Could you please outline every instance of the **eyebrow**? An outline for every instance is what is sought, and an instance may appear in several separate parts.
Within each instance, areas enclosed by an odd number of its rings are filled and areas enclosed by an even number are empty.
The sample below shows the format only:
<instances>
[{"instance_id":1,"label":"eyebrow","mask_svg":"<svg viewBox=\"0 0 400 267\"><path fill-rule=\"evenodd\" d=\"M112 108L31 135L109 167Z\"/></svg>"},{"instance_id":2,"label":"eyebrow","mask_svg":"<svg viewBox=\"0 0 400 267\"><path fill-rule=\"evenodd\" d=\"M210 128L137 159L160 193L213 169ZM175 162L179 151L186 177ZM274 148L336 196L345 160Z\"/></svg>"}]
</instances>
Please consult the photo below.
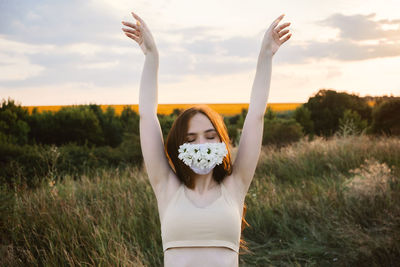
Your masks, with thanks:
<instances>
[{"instance_id":1,"label":"eyebrow","mask_svg":"<svg viewBox=\"0 0 400 267\"><path fill-rule=\"evenodd\" d=\"M215 131L216 133L216 130L214 129L209 129L205 131L203 132L205 133L209 133L207 132ZM196 133L189 133L186 135L196 135Z\"/></svg>"}]
</instances>

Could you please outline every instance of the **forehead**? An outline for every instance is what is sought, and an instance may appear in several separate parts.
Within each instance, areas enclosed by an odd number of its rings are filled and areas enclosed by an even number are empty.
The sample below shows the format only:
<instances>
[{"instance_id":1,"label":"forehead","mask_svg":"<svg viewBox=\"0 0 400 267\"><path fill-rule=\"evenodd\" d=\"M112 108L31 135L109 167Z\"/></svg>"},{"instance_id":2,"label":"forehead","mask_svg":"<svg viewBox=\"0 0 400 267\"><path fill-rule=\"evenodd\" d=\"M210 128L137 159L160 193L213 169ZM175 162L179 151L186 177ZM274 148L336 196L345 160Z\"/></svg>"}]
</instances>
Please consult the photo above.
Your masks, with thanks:
<instances>
[{"instance_id":1,"label":"forehead","mask_svg":"<svg viewBox=\"0 0 400 267\"><path fill-rule=\"evenodd\" d=\"M188 132L202 132L209 129L215 129L213 125L209 119L208 118L208 117L201 113L198 113L192 117L189 121L188 128Z\"/></svg>"}]
</instances>

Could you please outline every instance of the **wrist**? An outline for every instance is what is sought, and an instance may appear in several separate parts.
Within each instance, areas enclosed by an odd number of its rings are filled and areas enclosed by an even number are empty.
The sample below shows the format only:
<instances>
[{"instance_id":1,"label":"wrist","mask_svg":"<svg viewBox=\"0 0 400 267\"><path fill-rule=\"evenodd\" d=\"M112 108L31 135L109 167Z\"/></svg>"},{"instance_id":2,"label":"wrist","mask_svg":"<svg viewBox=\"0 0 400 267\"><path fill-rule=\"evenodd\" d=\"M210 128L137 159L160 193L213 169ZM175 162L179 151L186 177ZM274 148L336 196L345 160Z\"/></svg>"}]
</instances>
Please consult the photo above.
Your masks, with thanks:
<instances>
[{"instance_id":1,"label":"wrist","mask_svg":"<svg viewBox=\"0 0 400 267\"><path fill-rule=\"evenodd\" d=\"M147 51L147 54L146 52L145 57L150 59L157 60L159 59L159 56L158 51Z\"/></svg>"},{"instance_id":2,"label":"wrist","mask_svg":"<svg viewBox=\"0 0 400 267\"><path fill-rule=\"evenodd\" d=\"M260 52L259 56L264 58L266 57L270 57L272 58L274 54L273 54L272 50L268 49L262 49Z\"/></svg>"}]
</instances>

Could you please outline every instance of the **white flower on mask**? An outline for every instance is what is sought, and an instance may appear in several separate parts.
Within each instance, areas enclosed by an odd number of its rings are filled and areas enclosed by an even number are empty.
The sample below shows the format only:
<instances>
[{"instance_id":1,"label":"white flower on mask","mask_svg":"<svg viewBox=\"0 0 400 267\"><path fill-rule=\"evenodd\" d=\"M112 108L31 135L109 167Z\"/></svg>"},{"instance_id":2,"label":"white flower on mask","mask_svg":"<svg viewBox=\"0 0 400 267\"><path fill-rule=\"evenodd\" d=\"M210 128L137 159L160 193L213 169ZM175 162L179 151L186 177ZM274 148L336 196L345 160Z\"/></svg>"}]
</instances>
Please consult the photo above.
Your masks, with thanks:
<instances>
[{"instance_id":1,"label":"white flower on mask","mask_svg":"<svg viewBox=\"0 0 400 267\"><path fill-rule=\"evenodd\" d=\"M218 165L222 163L224 158L228 152L226 146L224 142L214 143L195 144L185 143L179 146L178 152L179 152L178 158L182 160L187 166L195 166L201 168L209 168L214 164Z\"/></svg>"}]
</instances>

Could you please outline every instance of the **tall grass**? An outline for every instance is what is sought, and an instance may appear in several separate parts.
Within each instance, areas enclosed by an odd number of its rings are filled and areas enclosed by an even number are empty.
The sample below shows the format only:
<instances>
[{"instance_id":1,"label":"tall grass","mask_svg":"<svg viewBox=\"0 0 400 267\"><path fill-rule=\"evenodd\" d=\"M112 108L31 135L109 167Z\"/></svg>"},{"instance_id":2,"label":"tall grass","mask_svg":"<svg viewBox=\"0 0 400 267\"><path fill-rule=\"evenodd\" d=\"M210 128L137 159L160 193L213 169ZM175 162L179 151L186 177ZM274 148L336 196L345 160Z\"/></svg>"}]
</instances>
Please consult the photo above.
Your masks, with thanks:
<instances>
[{"instance_id":1,"label":"tall grass","mask_svg":"<svg viewBox=\"0 0 400 267\"><path fill-rule=\"evenodd\" d=\"M252 254L243 256L241 261L245 266L395 266L400 261L400 167L400 138L383 138L375 139L364 136L350 136L345 138L335 138L325 142L321 137L311 142L302 141L280 150L267 147L263 149L255 178L249 190L246 202L249 206L247 220L252 227L244 230L245 239L249 241Z\"/></svg>"},{"instance_id":2,"label":"tall grass","mask_svg":"<svg viewBox=\"0 0 400 267\"><path fill-rule=\"evenodd\" d=\"M80 181L75 181L69 176L65 177L62 183L51 181L39 189L32 192L28 192L9 194L2 193L2 203L7 202L8 206L2 206L2 230L4 238L2 245L3 260L6 265L22 265L57 266L61 265L80 266L161 266L159 246L160 239L158 231L158 222L155 199L151 188L142 172L136 169L127 169L123 172L114 169L93 177L82 176Z\"/></svg>"},{"instance_id":3,"label":"tall grass","mask_svg":"<svg viewBox=\"0 0 400 267\"><path fill-rule=\"evenodd\" d=\"M246 219L250 225L243 233L251 252L240 256L240 266L388 266L396 264L400 258L400 174L400 140L395 138L372 139L364 136L351 137L335 138L330 140L316 139L312 142L302 141L279 150L272 147L263 147L256 173L246 198L247 210ZM94 266L163 266L163 259L160 226L155 195L143 170L134 168L121 171L117 169L103 171L92 177L85 175L77 182L69 175L61 181L48 181L35 191L1 191L0 221L1 237L1 263L6 266Z\"/></svg>"}]
</instances>

